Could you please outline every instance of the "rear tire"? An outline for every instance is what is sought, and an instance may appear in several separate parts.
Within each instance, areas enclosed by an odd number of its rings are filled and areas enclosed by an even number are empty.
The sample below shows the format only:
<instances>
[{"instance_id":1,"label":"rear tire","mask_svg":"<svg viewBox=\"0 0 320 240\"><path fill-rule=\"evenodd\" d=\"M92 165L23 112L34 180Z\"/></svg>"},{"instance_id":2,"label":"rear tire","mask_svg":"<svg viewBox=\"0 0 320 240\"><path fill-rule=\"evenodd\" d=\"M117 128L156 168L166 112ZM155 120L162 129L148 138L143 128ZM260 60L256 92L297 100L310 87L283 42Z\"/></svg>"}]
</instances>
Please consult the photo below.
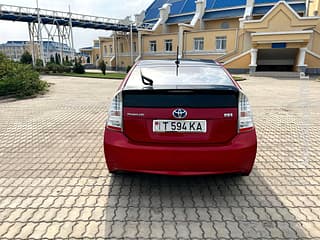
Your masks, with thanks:
<instances>
[{"instance_id":1,"label":"rear tire","mask_svg":"<svg viewBox=\"0 0 320 240\"><path fill-rule=\"evenodd\" d=\"M242 171L241 176L249 176L251 174L252 170L251 168L249 171L243 172Z\"/></svg>"}]
</instances>

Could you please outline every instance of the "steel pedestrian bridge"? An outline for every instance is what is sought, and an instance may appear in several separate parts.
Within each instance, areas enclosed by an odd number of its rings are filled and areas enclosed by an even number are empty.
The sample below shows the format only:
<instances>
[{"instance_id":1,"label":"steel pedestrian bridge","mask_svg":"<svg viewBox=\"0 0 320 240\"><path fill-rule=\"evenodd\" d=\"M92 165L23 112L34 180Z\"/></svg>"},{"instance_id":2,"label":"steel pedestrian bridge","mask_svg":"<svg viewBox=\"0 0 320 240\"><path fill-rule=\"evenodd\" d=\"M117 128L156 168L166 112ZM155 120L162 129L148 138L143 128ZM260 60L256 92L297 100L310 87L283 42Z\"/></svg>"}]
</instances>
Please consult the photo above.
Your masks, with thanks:
<instances>
[{"instance_id":1,"label":"steel pedestrian bridge","mask_svg":"<svg viewBox=\"0 0 320 240\"><path fill-rule=\"evenodd\" d=\"M28 24L29 35L32 46L32 51L33 63L35 66L36 60L36 56L41 57L45 66L48 59L47 59L43 45L43 41L52 41L57 38L61 46L59 52L61 64L63 61L63 43L74 49L73 32L73 27L88 29L122 32L129 34L132 42L132 33L138 31L137 28L132 21L128 17L124 19L119 19L72 13L69 6L69 12L51 10L18 6L0 4L0 20L11 21L24 22ZM71 57L74 58L74 50Z\"/></svg>"},{"instance_id":2,"label":"steel pedestrian bridge","mask_svg":"<svg viewBox=\"0 0 320 240\"><path fill-rule=\"evenodd\" d=\"M72 25L72 27L86 28L100 30L109 30L127 32L131 31L131 25L133 31L136 32L137 30L135 26L132 26L132 21L125 19L119 19L86 15L68 12L59 11L44 9L25 7L9 5L0 5L0 20L17 21L31 23L38 23L39 17L42 24L47 24L63 26L68 26Z\"/></svg>"}]
</instances>

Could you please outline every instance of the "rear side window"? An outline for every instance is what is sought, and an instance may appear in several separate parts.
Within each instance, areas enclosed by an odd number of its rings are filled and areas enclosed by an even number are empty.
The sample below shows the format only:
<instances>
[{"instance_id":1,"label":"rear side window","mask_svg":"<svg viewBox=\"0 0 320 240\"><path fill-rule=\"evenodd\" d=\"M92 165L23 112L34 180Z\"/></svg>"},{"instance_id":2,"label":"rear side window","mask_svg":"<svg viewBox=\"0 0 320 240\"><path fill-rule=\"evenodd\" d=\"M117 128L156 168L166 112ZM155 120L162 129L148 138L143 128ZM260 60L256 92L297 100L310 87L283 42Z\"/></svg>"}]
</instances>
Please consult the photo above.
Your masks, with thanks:
<instances>
[{"instance_id":1,"label":"rear side window","mask_svg":"<svg viewBox=\"0 0 320 240\"><path fill-rule=\"evenodd\" d=\"M169 85L212 85L235 86L230 78L222 68L218 66L180 66L178 77L176 74L176 66L174 65L172 66L160 66L156 67L150 66L145 67L141 66L137 66L131 75L126 85L126 88L136 88L143 87L143 84L141 80L141 74L146 77L152 79L154 86Z\"/></svg>"}]
</instances>

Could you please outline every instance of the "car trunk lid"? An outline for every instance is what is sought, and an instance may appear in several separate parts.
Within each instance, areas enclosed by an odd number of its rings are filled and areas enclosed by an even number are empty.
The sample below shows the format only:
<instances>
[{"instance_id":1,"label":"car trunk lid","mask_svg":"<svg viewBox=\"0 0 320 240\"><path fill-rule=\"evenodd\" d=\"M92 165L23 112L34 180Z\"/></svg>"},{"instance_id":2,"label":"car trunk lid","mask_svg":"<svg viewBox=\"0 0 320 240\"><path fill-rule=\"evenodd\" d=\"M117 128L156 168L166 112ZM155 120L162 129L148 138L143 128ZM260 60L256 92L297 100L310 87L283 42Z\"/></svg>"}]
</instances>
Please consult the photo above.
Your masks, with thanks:
<instances>
[{"instance_id":1,"label":"car trunk lid","mask_svg":"<svg viewBox=\"0 0 320 240\"><path fill-rule=\"evenodd\" d=\"M159 89L123 90L123 105L124 134L131 140L136 142L151 143L176 144L185 144L189 143L196 144L220 144L228 142L237 134L238 118L238 88L227 86L219 86L219 87L204 89L183 89ZM179 124L184 127L186 123L190 128L181 127L179 131L175 129L177 131L155 131L155 124L161 122L168 122L168 124ZM186 111L187 115L183 118L179 119L173 114L177 109ZM197 126L201 123L206 128L201 131L197 131Z\"/></svg>"}]
</instances>

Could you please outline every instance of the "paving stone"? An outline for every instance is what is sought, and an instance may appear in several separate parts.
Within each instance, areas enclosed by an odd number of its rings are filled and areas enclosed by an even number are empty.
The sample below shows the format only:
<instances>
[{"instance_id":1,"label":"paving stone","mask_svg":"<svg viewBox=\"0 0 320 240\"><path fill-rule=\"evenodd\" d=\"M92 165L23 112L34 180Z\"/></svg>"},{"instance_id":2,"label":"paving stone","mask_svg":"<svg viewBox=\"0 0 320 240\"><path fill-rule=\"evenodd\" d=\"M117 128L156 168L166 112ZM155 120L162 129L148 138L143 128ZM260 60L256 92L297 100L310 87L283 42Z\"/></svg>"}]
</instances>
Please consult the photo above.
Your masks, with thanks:
<instances>
[{"instance_id":1,"label":"paving stone","mask_svg":"<svg viewBox=\"0 0 320 240\"><path fill-rule=\"evenodd\" d=\"M280 80L269 78L259 78L249 77L240 84L248 95L253 111L258 139L258 149L256 161L252 174L248 177L228 175L221 176L183 177L156 176L139 174L122 174L118 176L108 173L105 164L102 142L105 121L107 116L107 106L120 81L95 79L44 76L52 85L49 93L36 98L13 101L0 101L0 238L19 239L206 239L320 239L320 159L319 155L320 127L320 84L315 81Z\"/></svg>"}]
</instances>

